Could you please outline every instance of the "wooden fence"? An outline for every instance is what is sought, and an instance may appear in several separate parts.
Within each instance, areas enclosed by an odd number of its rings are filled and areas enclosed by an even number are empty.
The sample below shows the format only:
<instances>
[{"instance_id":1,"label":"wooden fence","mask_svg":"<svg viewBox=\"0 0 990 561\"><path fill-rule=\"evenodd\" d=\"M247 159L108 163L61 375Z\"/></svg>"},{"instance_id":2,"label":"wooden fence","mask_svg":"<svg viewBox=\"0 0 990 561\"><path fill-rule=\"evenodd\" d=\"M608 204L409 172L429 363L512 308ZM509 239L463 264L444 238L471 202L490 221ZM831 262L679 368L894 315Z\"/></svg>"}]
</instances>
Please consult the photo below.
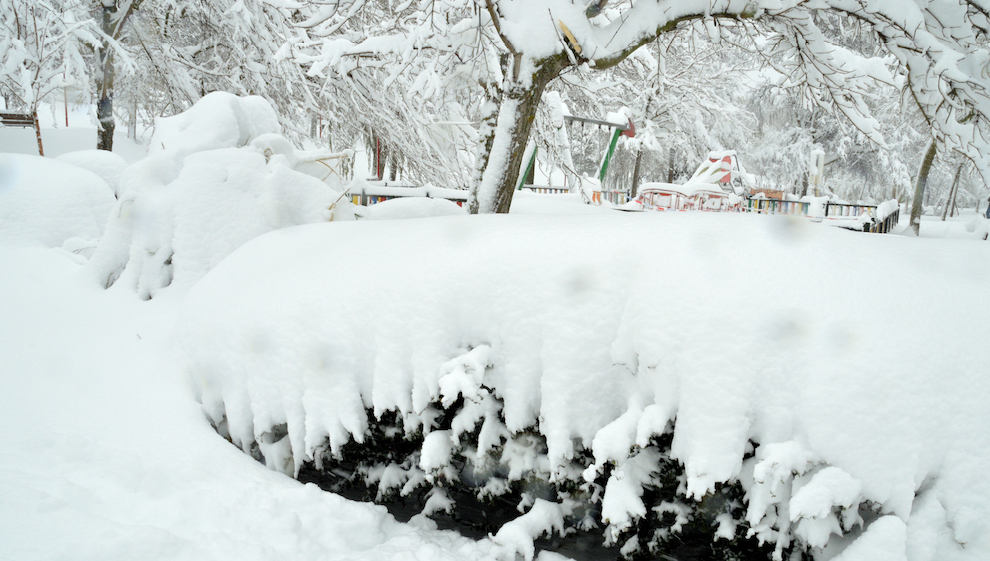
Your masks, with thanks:
<instances>
[{"instance_id":1,"label":"wooden fence","mask_svg":"<svg viewBox=\"0 0 990 561\"><path fill-rule=\"evenodd\" d=\"M794 201L789 201L773 199L751 198L746 201L745 211L767 214L780 214L807 215L809 211L810 203Z\"/></svg>"}]
</instances>

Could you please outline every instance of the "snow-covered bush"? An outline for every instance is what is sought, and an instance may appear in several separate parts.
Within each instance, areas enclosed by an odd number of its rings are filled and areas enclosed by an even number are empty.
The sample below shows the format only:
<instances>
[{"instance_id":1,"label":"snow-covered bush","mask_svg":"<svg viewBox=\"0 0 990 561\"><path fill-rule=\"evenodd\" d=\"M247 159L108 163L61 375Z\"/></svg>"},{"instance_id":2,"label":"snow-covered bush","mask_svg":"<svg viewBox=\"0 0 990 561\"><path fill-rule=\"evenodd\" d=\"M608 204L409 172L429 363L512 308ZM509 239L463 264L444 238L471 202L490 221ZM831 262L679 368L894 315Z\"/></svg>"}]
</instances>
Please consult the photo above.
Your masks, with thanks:
<instances>
[{"instance_id":1,"label":"snow-covered bush","mask_svg":"<svg viewBox=\"0 0 990 561\"><path fill-rule=\"evenodd\" d=\"M210 93L184 113L157 121L148 157L125 169L120 178L118 201L111 214L107 232L87 267L89 274L105 287L119 283L148 300L168 285L188 288L241 244L264 233L294 225L353 217L344 198L340 175L317 178L311 164L330 153L296 152L290 143L279 135L280 126L273 109L262 97L240 97L221 92Z\"/></svg>"},{"instance_id":2,"label":"snow-covered bush","mask_svg":"<svg viewBox=\"0 0 990 561\"><path fill-rule=\"evenodd\" d=\"M54 159L77 166L90 171L101 177L110 187L116 196L120 195L119 186L120 176L128 165L124 158L112 152L104 150L80 150L62 154Z\"/></svg>"},{"instance_id":3,"label":"snow-covered bush","mask_svg":"<svg viewBox=\"0 0 990 561\"><path fill-rule=\"evenodd\" d=\"M540 509L520 523L490 530L512 554L532 555L532 536L547 531L593 530L630 557L706 536L705 549L725 558L759 550L779 560L801 551L870 552L883 543L891 559L903 559L911 542L948 556L989 550L990 491L983 482L984 464L990 460L990 435L972 430L990 419L980 396L986 394L985 364L971 354L984 343L986 319L972 299L984 293L990 262L968 263L962 293L938 291L945 268L936 256L875 236L859 236L785 218L742 215L615 215L448 217L306 226L254 239L227 258L191 290L176 325L175 342L207 414L220 433L273 468L293 476L311 467L369 484L378 499L422 493L426 513L454 508L466 492L483 501L512 499L522 511ZM902 306L920 291L934 299L923 309ZM886 274L849 291L850 275ZM773 277L781 262L790 264L789 278ZM928 337L923 350L906 332ZM952 324L950 332L927 327Z\"/></svg>"},{"instance_id":4,"label":"snow-covered bush","mask_svg":"<svg viewBox=\"0 0 990 561\"><path fill-rule=\"evenodd\" d=\"M91 247L102 234L114 203L114 194L105 181L91 172L71 164L35 156L0 153L0 242L22 245L37 245L56 248L63 247L71 251Z\"/></svg>"}]
</instances>

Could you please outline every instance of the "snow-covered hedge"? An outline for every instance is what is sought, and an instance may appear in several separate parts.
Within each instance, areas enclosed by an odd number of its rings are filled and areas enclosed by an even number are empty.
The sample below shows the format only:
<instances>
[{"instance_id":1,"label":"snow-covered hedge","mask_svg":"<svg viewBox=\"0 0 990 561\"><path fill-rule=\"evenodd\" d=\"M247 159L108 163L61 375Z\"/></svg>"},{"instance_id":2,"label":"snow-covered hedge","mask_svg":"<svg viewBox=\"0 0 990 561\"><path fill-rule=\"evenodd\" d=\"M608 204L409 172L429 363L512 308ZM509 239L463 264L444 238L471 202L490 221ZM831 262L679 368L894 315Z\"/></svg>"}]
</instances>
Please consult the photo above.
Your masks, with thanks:
<instances>
[{"instance_id":1,"label":"snow-covered hedge","mask_svg":"<svg viewBox=\"0 0 990 561\"><path fill-rule=\"evenodd\" d=\"M158 120L149 148L149 156L124 170L120 177L118 201L111 214L107 230L87 268L88 274L105 287L116 284L137 292L143 299L151 298L168 285L188 288L242 243L267 232L293 225L352 218L338 175L320 174L313 162L326 154L298 152L281 135L277 118L269 102L257 96L239 97L219 91L206 95L185 113Z\"/></svg>"},{"instance_id":2,"label":"snow-covered hedge","mask_svg":"<svg viewBox=\"0 0 990 561\"><path fill-rule=\"evenodd\" d=\"M292 475L309 463L323 470L348 465L384 497L430 488L427 512L452 507L448 489L470 489L480 497L515 496L527 515L495 532L495 541L530 558L534 533L595 528L624 552L657 550L699 520L730 551L748 536L763 543L777 560L794 551L822 549L845 558L933 559L990 552L990 493L983 474L990 457L990 422L986 359L974 353L986 344L990 259L952 260L889 236L856 236L785 217L692 214L690 215L482 216L304 226L260 237L234 252L190 291L174 337L204 408L220 433L273 468ZM911 305L922 292L928 299L925 307Z\"/></svg>"}]
</instances>

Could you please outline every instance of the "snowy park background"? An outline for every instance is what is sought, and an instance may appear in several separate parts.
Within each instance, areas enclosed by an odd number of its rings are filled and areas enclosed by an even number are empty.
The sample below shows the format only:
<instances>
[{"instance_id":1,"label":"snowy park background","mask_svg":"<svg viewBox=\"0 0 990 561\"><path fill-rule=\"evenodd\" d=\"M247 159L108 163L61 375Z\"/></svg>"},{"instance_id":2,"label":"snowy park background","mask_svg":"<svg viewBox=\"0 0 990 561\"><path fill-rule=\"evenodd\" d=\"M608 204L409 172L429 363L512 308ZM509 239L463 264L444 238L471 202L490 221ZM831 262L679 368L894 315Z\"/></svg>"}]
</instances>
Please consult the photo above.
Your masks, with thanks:
<instances>
[{"instance_id":1,"label":"snowy park background","mask_svg":"<svg viewBox=\"0 0 990 561\"><path fill-rule=\"evenodd\" d=\"M939 98L983 111L972 84L926 89L895 65L942 51L907 54L888 41L914 19L866 28L828 12L761 4L764 20L726 1L719 19L690 19L697 2L681 3L687 22L610 70L604 62L637 34L659 12L643 3L496 2L491 4L348 3L353 11L244 2L168 20L169 3L116 4L132 26L108 31L75 15L52 21L47 36L66 58L38 62L32 82L31 44L2 30L4 110L36 110L44 157L34 130L0 126L0 556L12 559L579 559L650 558L699 559L976 560L990 558L990 360L990 254L985 155L975 115L945 117ZM747 164L757 187L797 200L809 193L807 155L821 149L829 158L824 196L835 202L901 205L902 221L890 235L858 233L797 216L702 212L619 212L610 203L588 204L587 184L613 191L648 181L684 181L709 151L732 148ZM604 132L561 124L563 112L599 116L613 113L639 123L637 136L621 140L605 183L589 179L608 146ZM357 207L350 196L378 180L421 187L417 192L471 191L466 205L418 196ZM509 193L510 212L494 214L535 146L537 186L569 181L571 194ZM117 114L95 109L94 66L119 65ZM513 124L543 71L556 72L536 101L530 146L518 145ZM951 83L982 50L938 61L941 79ZM198 21L221 55L203 58L188 45ZM483 531L467 527L467 494L492 512ZM783 29L798 30L807 51L765 44ZM74 49L98 37L115 50L116 63ZM941 3L918 16L962 17ZM631 29L609 27L630 13L644 18ZM349 499L361 489L392 508ZM173 33L170 44L145 34L158 26ZM922 213L917 236L908 219L913 201ZM878 1L861 18L897 12ZM528 17L555 9L560 25ZM938 35L937 41L965 41L965 33Z\"/></svg>"}]
</instances>

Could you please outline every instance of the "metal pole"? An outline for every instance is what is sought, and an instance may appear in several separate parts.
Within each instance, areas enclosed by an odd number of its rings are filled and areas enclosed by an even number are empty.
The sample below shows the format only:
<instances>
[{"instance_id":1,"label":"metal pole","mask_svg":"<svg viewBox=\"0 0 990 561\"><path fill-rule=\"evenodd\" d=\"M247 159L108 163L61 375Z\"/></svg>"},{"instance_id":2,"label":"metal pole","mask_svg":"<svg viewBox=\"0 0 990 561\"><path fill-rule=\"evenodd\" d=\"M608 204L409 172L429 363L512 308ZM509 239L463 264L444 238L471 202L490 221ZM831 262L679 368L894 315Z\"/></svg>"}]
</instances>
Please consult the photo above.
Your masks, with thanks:
<instances>
[{"instance_id":1,"label":"metal pole","mask_svg":"<svg viewBox=\"0 0 990 561\"><path fill-rule=\"evenodd\" d=\"M602 185L604 185L604 179L608 168L609 162L613 154L618 141L618 139L622 132L620 129L616 129L613 134L608 150L602 164L599 175L599 180Z\"/></svg>"},{"instance_id":2,"label":"metal pole","mask_svg":"<svg viewBox=\"0 0 990 561\"><path fill-rule=\"evenodd\" d=\"M534 146L533 151L526 168L520 180L517 190L521 190L527 178L535 163L536 157L537 159L538 146Z\"/></svg>"}]
</instances>

